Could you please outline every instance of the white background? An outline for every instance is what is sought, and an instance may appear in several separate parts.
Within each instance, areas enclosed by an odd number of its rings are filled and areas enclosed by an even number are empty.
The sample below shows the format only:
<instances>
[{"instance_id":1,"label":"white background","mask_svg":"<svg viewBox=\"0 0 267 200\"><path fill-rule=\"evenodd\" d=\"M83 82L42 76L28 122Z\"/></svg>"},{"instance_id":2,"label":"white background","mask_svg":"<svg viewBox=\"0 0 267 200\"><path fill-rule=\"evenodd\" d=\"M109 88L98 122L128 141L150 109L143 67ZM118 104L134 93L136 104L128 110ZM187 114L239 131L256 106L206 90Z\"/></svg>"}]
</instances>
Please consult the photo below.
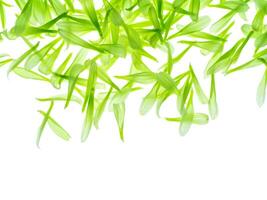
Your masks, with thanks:
<instances>
[{"instance_id":1,"label":"white background","mask_svg":"<svg viewBox=\"0 0 267 200\"><path fill-rule=\"evenodd\" d=\"M101 130L93 130L87 142L82 144L78 141L82 122L79 107L74 105L65 112L62 104L57 106L60 113L53 111L59 121L64 122L64 127L72 133L72 141L64 142L57 138L50 130L46 129L41 142L41 150L35 146L36 131L41 121L41 117L36 111L42 107L34 98L47 96L52 88L45 84L21 79L13 75L7 78L5 69L1 70L0 79L0 199L6 200L29 199L48 200L46 199L83 200L87 199L100 200L112 199L121 200L150 199L187 200L204 199L202 200L248 199L267 200L267 105L257 108L255 97L256 89L263 72L263 68L258 68L235 74L228 77L219 76L217 81L218 97L220 112L218 119L204 126L193 127L187 137L180 137L178 131L178 124L168 123L156 117L154 111L142 118L138 113L139 104L144 93L137 93L131 96L127 102L127 112L125 128L125 144L119 140L116 124L111 114L106 114L101 122ZM204 58L195 54L196 58L190 60L198 71L203 71L203 66L198 67ZM24 47L14 43L5 46L6 50L13 51L14 54ZM243 55L243 62L248 59Z\"/></svg>"}]
</instances>

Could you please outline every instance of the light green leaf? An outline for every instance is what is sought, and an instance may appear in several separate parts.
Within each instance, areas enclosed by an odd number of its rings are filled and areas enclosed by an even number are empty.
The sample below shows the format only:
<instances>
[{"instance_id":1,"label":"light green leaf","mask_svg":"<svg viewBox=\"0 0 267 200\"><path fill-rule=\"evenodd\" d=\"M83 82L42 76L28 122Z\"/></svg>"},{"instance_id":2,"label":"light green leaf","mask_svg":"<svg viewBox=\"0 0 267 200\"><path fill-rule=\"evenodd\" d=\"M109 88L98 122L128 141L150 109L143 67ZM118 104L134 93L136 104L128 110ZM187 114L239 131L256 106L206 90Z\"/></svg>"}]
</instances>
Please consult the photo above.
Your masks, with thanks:
<instances>
[{"instance_id":1,"label":"light green leaf","mask_svg":"<svg viewBox=\"0 0 267 200\"><path fill-rule=\"evenodd\" d=\"M94 124L96 128L99 128L99 122L101 118L106 107L108 101L112 92L112 88L110 88L110 89L105 97L102 101L98 106L96 109L94 121Z\"/></svg>"},{"instance_id":2,"label":"light green leaf","mask_svg":"<svg viewBox=\"0 0 267 200\"><path fill-rule=\"evenodd\" d=\"M70 43L86 48L101 52L103 52L100 48L95 45L91 44L92 43L87 42L74 34L68 31L64 30L59 30L59 33L63 39Z\"/></svg>"},{"instance_id":3,"label":"light green leaf","mask_svg":"<svg viewBox=\"0 0 267 200\"><path fill-rule=\"evenodd\" d=\"M252 28L256 31L261 31L264 25L264 20L265 14L263 10L258 10L256 14L252 23Z\"/></svg>"},{"instance_id":4,"label":"light green leaf","mask_svg":"<svg viewBox=\"0 0 267 200\"><path fill-rule=\"evenodd\" d=\"M1 0L0 3L0 17L2 28L5 28L6 24L6 18L5 13L4 4Z\"/></svg>"},{"instance_id":5,"label":"light green leaf","mask_svg":"<svg viewBox=\"0 0 267 200\"><path fill-rule=\"evenodd\" d=\"M80 0L80 1L82 5L84 10L89 17L91 21L92 22L99 33L100 37L102 37L103 36L101 28L99 22L97 15L97 12L96 12L93 0Z\"/></svg>"},{"instance_id":6,"label":"light green leaf","mask_svg":"<svg viewBox=\"0 0 267 200\"><path fill-rule=\"evenodd\" d=\"M117 90L120 90L118 86L114 83L104 70L103 70L100 68L98 68L98 78L110 85L111 87Z\"/></svg>"},{"instance_id":7,"label":"light green leaf","mask_svg":"<svg viewBox=\"0 0 267 200\"><path fill-rule=\"evenodd\" d=\"M177 93L178 91L176 84L173 78L168 74L164 72L159 72L161 73L156 73L156 79L158 83L168 91L171 92Z\"/></svg>"},{"instance_id":8,"label":"light green leaf","mask_svg":"<svg viewBox=\"0 0 267 200\"><path fill-rule=\"evenodd\" d=\"M94 120L94 116L95 92L95 88L97 77L97 64L91 61L87 61L85 64L88 68L89 66L89 76L87 80L87 84L86 91L84 99L83 110L87 107L86 116L85 118L84 125L81 137L82 142L84 142L88 137Z\"/></svg>"},{"instance_id":9,"label":"light green leaf","mask_svg":"<svg viewBox=\"0 0 267 200\"><path fill-rule=\"evenodd\" d=\"M203 90L194 72L192 65L190 65L190 69L193 83L195 90L201 103L206 104L208 103L208 99Z\"/></svg>"},{"instance_id":10,"label":"light green leaf","mask_svg":"<svg viewBox=\"0 0 267 200\"><path fill-rule=\"evenodd\" d=\"M215 119L218 115L218 107L217 103L216 90L215 81L215 77L212 73L211 78L211 86L210 91L209 106L209 110L211 118L211 119Z\"/></svg>"},{"instance_id":11,"label":"light green leaf","mask_svg":"<svg viewBox=\"0 0 267 200\"><path fill-rule=\"evenodd\" d=\"M261 80L257 90L257 103L260 108L264 103L265 101L266 92L267 80L267 70L265 70L264 74Z\"/></svg>"},{"instance_id":12,"label":"light green leaf","mask_svg":"<svg viewBox=\"0 0 267 200\"><path fill-rule=\"evenodd\" d=\"M217 50L221 48L221 41L213 41L215 40L207 41L187 41L181 40L183 41L179 41L180 43L189 45L194 46L209 52L214 52L219 51Z\"/></svg>"},{"instance_id":13,"label":"light green leaf","mask_svg":"<svg viewBox=\"0 0 267 200\"><path fill-rule=\"evenodd\" d=\"M235 11L231 11L225 15L219 20L211 26L211 31L215 33L219 32L221 30L225 27L226 27L229 22L231 22L232 19L236 13Z\"/></svg>"},{"instance_id":14,"label":"light green leaf","mask_svg":"<svg viewBox=\"0 0 267 200\"><path fill-rule=\"evenodd\" d=\"M54 104L53 100L50 104L50 106L48 110L45 114L42 122L38 130L37 138L36 141L36 145L39 147L41 137L42 137L43 132L48 120L49 120L49 117L54 105Z\"/></svg>"},{"instance_id":15,"label":"light green leaf","mask_svg":"<svg viewBox=\"0 0 267 200\"><path fill-rule=\"evenodd\" d=\"M191 92L190 95L189 100L186 107L185 112L182 116L180 125L179 129L180 133L181 136L185 136L187 134L191 127L193 120L194 115L193 98L193 92Z\"/></svg>"},{"instance_id":16,"label":"light green leaf","mask_svg":"<svg viewBox=\"0 0 267 200\"><path fill-rule=\"evenodd\" d=\"M67 100L67 96L65 95L55 95L57 96L53 96L46 98L37 98L37 100L41 102L54 101L54 102L59 101L66 102ZM70 101L75 102L81 105L82 105L82 101L79 97L72 95L71 99L70 100Z\"/></svg>"},{"instance_id":17,"label":"light green leaf","mask_svg":"<svg viewBox=\"0 0 267 200\"><path fill-rule=\"evenodd\" d=\"M95 62L93 61L86 61L85 65L89 68L89 75L88 75L86 91L85 95L84 102L82 110L84 111L84 109L85 109L88 102L90 102L90 97L91 93L93 93L95 88L96 80L97 80L98 68Z\"/></svg>"},{"instance_id":18,"label":"light green leaf","mask_svg":"<svg viewBox=\"0 0 267 200\"><path fill-rule=\"evenodd\" d=\"M71 138L68 132L50 116L45 113L46 112L40 111L39 112L45 117L47 117L47 122L52 131L59 137L64 140L67 141Z\"/></svg>"},{"instance_id":19,"label":"light green leaf","mask_svg":"<svg viewBox=\"0 0 267 200\"><path fill-rule=\"evenodd\" d=\"M23 68L17 67L16 67L13 71L18 75L26 79L30 79L35 80L45 81L49 82L49 79L31 70Z\"/></svg>"},{"instance_id":20,"label":"light green leaf","mask_svg":"<svg viewBox=\"0 0 267 200\"><path fill-rule=\"evenodd\" d=\"M198 17L200 9L200 0L191 0L190 5L190 12L192 13L191 18L193 21L197 21L198 19Z\"/></svg>"},{"instance_id":21,"label":"light green leaf","mask_svg":"<svg viewBox=\"0 0 267 200\"><path fill-rule=\"evenodd\" d=\"M33 0L28 0L21 13L18 17L16 21L16 23L14 29L15 34L18 35L22 34L25 30L28 24L32 14L32 6Z\"/></svg>"},{"instance_id":22,"label":"light green leaf","mask_svg":"<svg viewBox=\"0 0 267 200\"><path fill-rule=\"evenodd\" d=\"M155 82L155 74L150 72L144 72L140 73L134 74L123 76L116 76L116 78L117 78L130 81L131 82L141 83L145 84L149 84Z\"/></svg>"},{"instance_id":23,"label":"light green leaf","mask_svg":"<svg viewBox=\"0 0 267 200\"><path fill-rule=\"evenodd\" d=\"M261 48L267 45L267 32L266 32L262 34L257 37L255 41L255 45L256 49L255 50L256 52Z\"/></svg>"},{"instance_id":24,"label":"light green leaf","mask_svg":"<svg viewBox=\"0 0 267 200\"><path fill-rule=\"evenodd\" d=\"M140 114L143 115L144 115L149 112L157 100L157 94L159 89L159 85L160 84L156 83L147 95L143 98L140 108Z\"/></svg>"},{"instance_id":25,"label":"light green leaf","mask_svg":"<svg viewBox=\"0 0 267 200\"><path fill-rule=\"evenodd\" d=\"M61 38L58 38L54 40L46 45L41 49L37 51L37 49L32 55L31 54L25 62L25 68L29 69L33 69L32 68L37 66L43 59L53 47L57 44L60 39Z\"/></svg>"},{"instance_id":26,"label":"light green leaf","mask_svg":"<svg viewBox=\"0 0 267 200\"><path fill-rule=\"evenodd\" d=\"M200 125L204 125L208 123L209 121L209 116L203 113L194 113L192 121L193 124ZM167 121L174 122L181 122L182 119L180 118L166 118Z\"/></svg>"},{"instance_id":27,"label":"light green leaf","mask_svg":"<svg viewBox=\"0 0 267 200\"><path fill-rule=\"evenodd\" d=\"M70 53L63 62L58 68L55 72L55 74L59 74L63 73L63 72L68 64L72 56L72 54ZM59 89L61 87L61 83L62 79L59 77L53 74L51 78L51 83L55 88Z\"/></svg>"},{"instance_id":28,"label":"light green leaf","mask_svg":"<svg viewBox=\"0 0 267 200\"><path fill-rule=\"evenodd\" d=\"M120 138L123 142L124 140L124 126L125 110L125 104L123 103L119 104L113 104L113 110L117 123L119 130Z\"/></svg>"},{"instance_id":29,"label":"light green leaf","mask_svg":"<svg viewBox=\"0 0 267 200\"><path fill-rule=\"evenodd\" d=\"M75 64L75 66L74 64L70 70L70 76L68 81L69 81L68 87L68 91L67 100L65 106L66 109L68 106L73 93L75 86L80 74L86 69L86 66L85 65Z\"/></svg>"},{"instance_id":30,"label":"light green leaf","mask_svg":"<svg viewBox=\"0 0 267 200\"><path fill-rule=\"evenodd\" d=\"M38 48L39 44L38 42L36 45L31 48L18 58L12 61L11 65L10 65L8 73L9 73L15 69L19 65L33 52Z\"/></svg>"},{"instance_id":31,"label":"light green leaf","mask_svg":"<svg viewBox=\"0 0 267 200\"><path fill-rule=\"evenodd\" d=\"M177 37L190 34L201 31L206 28L209 24L210 22L210 18L208 16L204 16L204 17L199 18L199 20L195 22L196 21L189 23L189 24L185 26L180 30L176 33L170 36L168 39L172 39Z\"/></svg>"},{"instance_id":32,"label":"light green leaf","mask_svg":"<svg viewBox=\"0 0 267 200\"><path fill-rule=\"evenodd\" d=\"M39 71L43 73L44 74L48 75L49 74L53 71L53 67L57 59L58 58L62 48L64 44L63 42L59 47L55 48L57 49L53 51L53 53L47 56L46 59L43 59L39 67Z\"/></svg>"}]
</instances>

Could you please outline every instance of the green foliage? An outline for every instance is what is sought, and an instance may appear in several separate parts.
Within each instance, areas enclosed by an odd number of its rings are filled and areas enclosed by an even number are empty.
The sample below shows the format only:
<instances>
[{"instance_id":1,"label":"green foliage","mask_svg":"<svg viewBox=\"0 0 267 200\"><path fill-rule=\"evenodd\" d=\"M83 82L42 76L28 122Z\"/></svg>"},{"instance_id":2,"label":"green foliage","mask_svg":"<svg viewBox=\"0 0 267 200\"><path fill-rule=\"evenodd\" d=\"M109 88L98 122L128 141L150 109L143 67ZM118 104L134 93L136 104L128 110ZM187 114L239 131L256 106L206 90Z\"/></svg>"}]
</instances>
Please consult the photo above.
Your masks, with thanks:
<instances>
[{"instance_id":1,"label":"green foliage","mask_svg":"<svg viewBox=\"0 0 267 200\"><path fill-rule=\"evenodd\" d=\"M118 128L121 140L125 139L124 133L128 96L146 87L151 88L143 97L140 108L140 114L145 115L155 106L156 114L161 117L161 110L166 101L173 96L176 100L175 109L178 115L174 117L163 117L168 121L180 123L180 135L186 135L193 125L208 124L209 118L214 119L218 116L217 93L215 83L218 72L222 72L227 75L251 68L261 66L267 67L267 26L265 22L265 17L267 13L267 4L265 0L226 0L222 1L204 0L132 0L128 1L116 0L104 0L100 1L92 0L22 0L10 1L0 0L0 40L23 40L28 46L25 52L15 58L5 54L5 48L0 48L0 67L9 66L8 73L14 73L22 78L41 81L50 84L57 90L64 90L63 94L48 97L38 98L39 102L50 102L50 106L47 112L39 111L43 118L36 140L38 147L44 130L47 124L55 134L64 140L70 140L70 135L51 115L56 102L64 103L66 110L72 102L80 106L84 115L84 119L81 140L86 141L93 126L98 129L101 118L107 110L113 112ZM200 79L198 62L189 56L188 69L184 71L179 70L179 64L191 51L198 49L207 61L205 75L211 80L210 85L209 97L207 96ZM260 107L264 104L267 81L267 70L265 69L263 77L259 84L257 92L257 102ZM241 29L244 35L229 41L230 32L236 28L235 19L238 15L244 20L250 17L243 25ZM251 40L255 47L254 55L242 64L235 66ZM131 61L130 66L119 66L128 69L128 73L111 75L110 71L117 67L117 60L127 59ZM147 59L156 66L159 58L153 54L153 49L161 51L162 58L166 58L161 68L156 69L147 63ZM7 14L17 7L19 11L13 23L7 24ZM213 11L222 10L223 14L216 20L208 16L207 8ZM206 106L208 114L198 112L195 99ZM246 16L247 12L254 2L256 6L255 16ZM63 83L67 83L67 90L61 89Z\"/></svg>"}]
</instances>

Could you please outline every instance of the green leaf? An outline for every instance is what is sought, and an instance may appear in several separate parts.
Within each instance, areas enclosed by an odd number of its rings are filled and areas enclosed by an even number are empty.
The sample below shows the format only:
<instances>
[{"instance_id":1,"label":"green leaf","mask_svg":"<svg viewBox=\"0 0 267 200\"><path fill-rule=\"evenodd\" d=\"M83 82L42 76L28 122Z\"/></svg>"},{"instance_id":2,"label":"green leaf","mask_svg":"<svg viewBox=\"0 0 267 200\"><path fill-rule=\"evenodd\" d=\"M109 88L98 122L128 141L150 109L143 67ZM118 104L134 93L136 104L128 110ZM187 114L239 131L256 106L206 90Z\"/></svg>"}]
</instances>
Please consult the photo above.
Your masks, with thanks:
<instances>
[{"instance_id":1,"label":"green leaf","mask_svg":"<svg viewBox=\"0 0 267 200\"><path fill-rule=\"evenodd\" d=\"M131 93L137 91L141 89L140 87L132 87L132 83L127 83L129 84L125 84L127 85L123 87L120 91L116 91L116 93L114 94L110 103L110 109L114 108L113 107L113 104L120 104L125 103L126 99L129 95Z\"/></svg>"},{"instance_id":2,"label":"green leaf","mask_svg":"<svg viewBox=\"0 0 267 200\"><path fill-rule=\"evenodd\" d=\"M191 92L190 95L189 100L187 104L185 112L182 116L180 125L179 129L180 133L181 136L185 136L187 134L191 127L193 120L194 115L193 98L193 92Z\"/></svg>"},{"instance_id":3,"label":"green leaf","mask_svg":"<svg viewBox=\"0 0 267 200\"><path fill-rule=\"evenodd\" d=\"M239 66L232 69L229 69L226 74L230 74L235 72L247 69L261 65L262 63L258 58L254 58L256 59L253 59Z\"/></svg>"},{"instance_id":4,"label":"green leaf","mask_svg":"<svg viewBox=\"0 0 267 200\"><path fill-rule=\"evenodd\" d=\"M255 45L256 49L255 50L256 52L261 48L267 45L267 32L266 32L262 34L257 37L255 41Z\"/></svg>"},{"instance_id":5,"label":"green leaf","mask_svg":"<svg viewBox=\"0 0 267 200\"><path fill-rule=\"evenodd\" d=\"M203 125L207 124L209 121L209 116L203 113L194 113L192 121L192 124ZM167 121L174 122L181 122L181 118L166 118Z\"/></svg>"},{"instance_id":6,"label":"green leaf","mask_svg":"<svg viewBox=\"0 0 267 200\"><path fill-rule=\"evenodd\" d=\"M67 96L65 95L55 95L57 96L53 96L46 98L37 98L37 100L41 102L54 101L54 102L59 101L66 102L67 100ZM70 101L75 102L81 105L82 105L82 101L79 97L72 95L71 99L70 100Z\"/></svg>"},{"instance_id":7,"label":"green leaf","mask_svg":"<svg viewBox=\"0 0 267 200\"><path fill-rule=\"evenodd\" d=\"M86 93L84 99L83 110L87 107L85 120L81 137L82 142L86 141L86 140L88 137L94 120L94 116L95 92L95 86L97 78L97 66L94 62L90 61L89 61L85 64L88 68L89 66L89 76L87 80L87 84Z\"/></svg>"},{"instance_id":8,"label":"green leaf","mask_svg":"<svg viewBox=\"0 0 267 200\"><path fill-rule=\"evenodd\" d=\"M89 75L87 81L88 79L87 83L86 92L84 100L84 102L82 110L84 111L84 109L85 109L88 102L90 102L90 97L91 93L93 93L95 88L96 80L97 80L98 68L95 62L93 61L88 61L84 64L88 67L89 67Z\"/></svg>"},{"instance_id":9,"label":"green leaf","mask_svg":"<svg viewBox=\"0 0 267 200\"><path fill-rule=\"evenodd\" d=\"M168 52L168 57L167 66L167 70L166 70L168 74L171 74L173 68L173 64L172 51L171 47L169 43L166 43L166 45Z\"/></svg>"},{"instance_id":10,"label":"green leaf","mask_svg":"<svg viewBox=\"0 0 267 200\"><path fill-rule=\"evenodd\" d=\"M8 73L10 73L12 71L22 63L28 56L38 48L39 44L38 42L36 45L31 48L18 58L12 61L11 65L10 65Z\"/></svg>"},{"instance_id":11,"label":"green leaf","mask_svg":"<svg viewBox=\"0 0 267 200\"><path fill-rule=\"evenodd\" d=\"M64 0L72 12L73 11L75 10L74 5L72 1L73 0Z\"/></svg>"},{"instance_id":12,"label":"green leaf","mask_svg":"<svg viewBox=\"0 0 267 200\"><path fill-rule=\"evenodd\" d=\"M139 35L135 30L128 26L124 25L125 32L127 33L128 39L130 46L134 49L142 49L142 43Z\"/></svg>"},{"instance_id":13,"label":"green leaf","mask_svg":"<svg viewBox=\"0 0 267 200\"><path fill-rule=\"evenodd\" d=\"M25 62L25 68L29 69L33 69L32 68L37 66L49 52L58 42L60 39L58 38L54 40L46 45L41 49L37 51L35 51L32 55L31 54Z\"/></svg>"},{"instance_id":14,"label":"green leaf","mask_svg":"<svg viewBox=\"0 0 267 200\"><path fill-rule=\"evenodd\" d=\"M59 74L63 73L63 72L68 64L72 56L71 52L62 63L60 65L55 72L55 74ZM51 78L51 83L55 88L59 89L61 87L61 83L62 79L59 77L53 74Z\"/></svg>"},{"instance_id":15,"label":"green leaf","mask_svg":"<svg viewBox=\"0 0 267 200\"><path fill-rule=\"evenodd\" d=\"M208 103L208 99L203 90L194 72L192 65L190 65L190 70L191 74L194 87L199 99L201 103L206 104Z\"/></svg>"},{"instance_id":16,"label":"green leaf","mask_svg":"<svg viewBox=\"0 0 267 200\"><path fill-rule=\"evenodd\" d=\"M84 142L86 141L89 135L90 131L92 127L93 120L94 114L94 89L91 94L90 95L90 96L87 107L86 115L83 123L83 127L81 137L81 141Z\"/></svg>"},{"instance_id":17,"label":"green leaf","mask_svg":"<svg viewBox=\"0 0 267 200\"><path fill-rule=\"evenodd\" d=\"M113 104L113 110L117 123L119 130L120 138L123 142L124 140L124 126L125 110L125 104L123 103L119 104Z\"/></svg>"},{"instance_id":18,"label":"green leaf","mask_svg":"<svg viewBox=\"0 0 267 200\"><path fill-rule=\"evenodd\" d=\"M17 75L22 77L26 79L30 79L35 80L45 81L49 82L49 79L31 70L23 68L18 67L13 70Z\"/></svg>"},{"instance_id":19,"label":"green leaf","mask_svg":"<svg viewBox=\"0 0 267 200\"><path fill-rule=\"evenodd\" d=\"M144 115L149 112L157 100L157 94L159 89L159 85L160 84L156 83L147 95L143 98L140 108L140 114L143 115Z\"/></svg>"},{"instance_id":20,"label":"green leaf","mask_svg":"<svg viewBox=\"0 0 267 200\"><path fill-rule=\"evenodd\" d=\"M155 80L155 74L150 72L143 72L141 73L134 74L123 76L116 76L116 78L117 78L130 81L131 82L141 83L145 84L149 84L154 82Z\"/></svg>"},{"instance_id":21,"label":"green leaf","mask_svg":"<svg viewBox=\"0 0 267 200\"><path fill-rule=\"evenodd\" d=\"M187 77L186 81L180 91L177 97L177 104L178 110L182 115L185 111L185 106L186 100L187 100L189 95L192 88L191 89L192 85L192 80L190 76L188 77Z\"/></svg>"},{"instance_id":22,"label":"green leaf","mask_svg":"<svg viewBox=\"0 0 267 200\"><path fill-rule=\"evenodd\" d=\"M107 52L113 54L114 56L125 57L126 53L125 49L122 45L116 44L105 44L97 45L87 42L74 34L68 31L63 30L59 30L59 34L68 42L82 47L97 51L101 53Z\"/></svg>"},{"instance_id":23,"label":"green leaf","mask_svg":"<svg viewBox=\"0 0 267 200\"><path fill-rule=\"evenodd\" d=\"M205 114L201 113L195 113L193 117L193 121L192 122L193 124L202 125L207 124L209 121L209 116Z\"/></svg>"},{"instance_id":24,"label":"green leaf","mask_svg":"<svg viewBox=\"0 0 267 200\"><path fill-rule=\"evenodd\" d=\"M45 127L49 119L49 116L53 108L54 104L53 100L50 104L50 106L48 110L45 114L42 122L38 130L37 138L36 140L36 144L39 148L40 140L41 138Z\"/></svg>"},{"instance_id":25,"label":"green leaf","mask_svg":"<svg viewBox=\"0 0 267 200\"><path fill-rule=\"evenodd\" d=\"M221 48L221 41L213 41L215 40L209 41L187 41L181 40L183 41L179 41L180 43L189 45L194 46L209 52L214 52L219 51L217 50Z\"/></svg>"},{"instance_id":26,"label":"green leaf","mask_svg":"<svg viewBox=\"0 0 267 200\"><path fill-rule=\"evenodd\" d=\"M219 36L214 35L209 33L203 32L195 32L191 34L190 33L190 37L200 38L203 39L210 40L219 41L226 42L226 39L223 38Z\"/></svg>"},{"instance_id":27,"label":"green leaf","mask_svg":"<svg viewBox=\"0 0 267 200\"><path fill-rule=\"evenodd\" d=\"M64 30L59 30L59 33L63 39L70 43L86 48L101 52L103 52L100 48L95 45L91 44L92 43L87 42L74 34L68 31Z\"/></svg>"},{"instance_id":28,"label":"green leaf","mask_svg":"<svg viewBox=\"0 0 267 200\"><path fill-rule=\"evenodd\" d=\"M25 30L30 20L32 13L32 6L33 0L28 0L19 16L18 17L16 21L16 23L14 29L15 34L18 35L22 34Z\"/></svg>"},{"instance_id":29,"label":"green leaf","mask_svg":"<svg viewBox=\"0 0 267 200\"><path fill-rule=\"evenodd\" d=\"M58 58L62 48L64 44L63 42L55 51L54 49L54 52L43 60L42 61L39 67L39 71L43 73L44 74L48 75L49 74L53 71L53 67L57 59Z\"/></svg>"},{"instance_id":30,"label":"green leaf","mask_svg":"<svg viewBox=\"0 0 267 200\"><path fill-rule=\"evenodd\" d=\"M191 48L191 45L190 45L186 48L179 54L173 58L173 63L178 63L185 55Z\"/></svg>"},{"instance_id":31,"label":"green leaf","mask_svg":"<svg viewBox=\"0 0 267 200\"><path fill-rule=\"evenodd\" d=\"M68 132L59 124L50 116L45 113L46 112L40 111L39 112L46 118L47 116L47 122L52 131L59 137L64 140L67 141L71 138Z\"/></svg>"},{"instance_id":32,"label":"green leaf","mask_svg":"<svg viewBox=\"0 0 267 200\"><path fill-rule=\"evenodd\" d=\"M256 31L261 31L264 25L264 20L265 14L263 10L258 10L256 15L255 15L254 19L252 23L252 28Z\"/></svg>"},{"instance_id":33,"label":"green leaf","mask_svg":"<svg viewBox=\"0 0 267 200\"><path fill-rule=\"evenodd\" d=\"M68 91L67 100L65 106L66 109L68 106L73 93L75 86L80 74L86 69L86 66L85 65L75 64L75 66L74 64L70 70L70 76L68 81L69 81L68 87Z\"/></svg>"},{"instance_id":34,"label":"green leaf","mask_svg":"<svg viewBox=\"0 0 267 200\"><path fill-rule=\"evenodd\" d=\"M163 17L164 5L165 4L164 0L158 0L156 1L157 9L157 14L161 22L163 21Z\"/></svg>"},{"instance_id":35,"label":"green leaf","mask_svg":"<svg viewBox=\"0 0 267 200\"><path fill-rule=\"evenodd\" d=\"M56 24L56 23L64 18L65 18L69 15L66 14L69 12L63 12L63 13L59 15L55 18L51 20L38 28L43 29L49 29Z\"/></svg>"},{"instance_id":36,"label":"green leaf","mask_svg":"<svg viewBox=\"0 0 267 200\"><path fill-rule=\"evenodd\" d=\"M102 50L101 51L107 52L115 56L122 57L124 58L126 55L126 50L124 46L119 44L102 44L98 47Z\"/></svg>"},{"instance_id":37,"label":"green leaf","mask_svg":"<svg viewBox=\"0 0 267 200\"><path fill-rule=\"evenodd\" d=\"M209 106L209 110L211 118L211 119L215 119L218 115L218 107L217 103L216 90L215 81L215 77L212 73L211 78L211 86L210 91Z\"/></svg>"},{"instance_id":38,"label":"green leaf","mask_svg":"<svg viewBox=\"0 0 267 200\"><path fill-rule=\"evenodd\" d=\"M103 114L106 107L108 101L112 92L112 88L110 88L110 89L105 97L102 101L98 106L96 109L94 121L94 124L96 128L99 128L99 122Z\"/></svg>"},{"instance_id":39,"label":"green leaf","mask_svg":"<svg viewBox=\"0 0 267 200\"><path fill-rule=\"evenodd\" d=\"M200 0L191 0L190 5L190 12L192 13L191 18L193 21L197 21L198 19L198 17L200 9Z\"/></svg>"},{"instance_id":40,"label":"green leaf","mask_svg":"<svg viewBox=\"0 0 267 200\"><path fill-rule=\"evenodd\" d=\"M0 60L0 67L4 66L14 60L10 58L7 59L3 60Z\"/></svg>"},{"instance_id":41,"label":"green leaf","mask_svg":"<svg viewBox=\"0 0 267 200\"><path fill-rule=\"evenodd\" d=\"M150 5L148 11L148 15L153 25L156 30L161 30L161 26L159 21L158 18L157 13L154 7L155 6Z\"/></svg>"},{"instance_id":42,"label":"green leaf","mask_svg":"<svg viewBox=\"0 0 267 200\"><path fill-rule=\"evenodd\" d=\"M2 26L2 28L5 28L6 24L6 18L5 13L4 4L1 0L0 2L0 18Z\"/></svg>"},{"instance_id":43,"label":"green leaf","mask_svg":"<svg viewBox=\"0 0 267 200\"><path fill-rule=\"evenodd\" d=\"M99 22L97 15L97 12L96 12L93 0L80 0L80 1L82 5L84 10L89 17L91 21L92 22L99 33L100 37L102 37L103 36L101 28Z\"/></svg>"},{"instance_id":44,"label":"green leaf","mask_svg":"<svg viewBox=\"0 0 267 200\"><path fill-rule=\"evenodd\" d=\"M117 90L120 90L118 86L114 83L104 70L103 70L100 68L98 68L98 78L110 85L111 87Z\"/></svg>"},{"instance_id":45,"label":"green leaf","mask_svg":"<svg viewBox=\"0 0 267 200\"><path fill-rule=\"evenodd\" d=\"M266 94L267 78L267 70L265 70L264 74L261 80L257 90L257 103L260 108L264 103Z\"/></svg>"},{"instance_id":46,"label":"green leaf","mask_svg":"<svg viewBox=\"0 0 267 200\"><path fill-rule=\"evenodd\" d=\"M156 79L158 83L168 91L170 92L177 93L178 91L176 84L174 80L175 79L172 79L170 75L164 72L159 72L161 73L156 73Z\"/></svg>"},{"instance_id":47,"label":"green leaf","mask_svg":"<svg viewBox=\"0 0 267 200\"><path fill-rule=\"evenodd\" d=\"M211 66L209 68L207 71L207 74L212 74L221 70L227 71L231 65L232 63L233 65L233 59L235 55L238 50L238 49L244 41L244 39L240 39L232 48L225 53Z\"/></svg>"},{"instance_id":48,"label":"green leaf","mask_svg":"<svg viewBox=\"0 0 267 200\"><path fill-rule=\"evenodd\" d=\"M229 22L231 22L232 19L236 13L235 11L231 11L225 15L219 20L211 26L211 31L215 33L219 32L221 30L225 27L226 27Z\"/></svg>"},{"instance_id":49,"label":"green leaf","mask_svg":"<svg viewBox=\"0 0 267 200\"><path fill-rule=\"evenodd\" d=\"M210 22L210 18L207 16L206 16L199 18L199 20L198 21L194 21L185 26L180 30L176 33L170 36L168 39L172 39L177 37L190 34L201 31L206 28L209 24Z\"/></svg>"},{"instance_id":50,"label":"green leaf","mask_svg":"<svg viewBox=\"0 0 267 200\"><path fill-rule=\"evenodd\" d=\"M119 12L106 0L104 0L104 3L109 13L109 16L112 22L113 23L115 24L113 25L120 26L124 24L124 22Z\"/></svg>"},{"instance_id":51,"label":"green leaf","mask_svg":"<svg viewBox=\"0 0 267 200\"><path fill-rule=\"evenodd\" d=\"M49 0L49 2L56 13L58 15L62 14L62 13L66 12L66 8L65 5L60 2L60 0Z\"/></svg>"},{"instance_id":52,"label":"green leaf","mask_svg":"<svg viewBox=\"0 0 267 200\"><path fill-rule=\"evenodd\" d=\"M167 90L158 95L157 100L156 112L158 117L160 117L160 109L162 105L168 98L168 97L172 95L172 91ZM185 86L181 89L182 92L177 91L177 100L182 102L180 103L179 101L178 104L179 110L182 111L182 108L180 107L183 107L184 103L183 101L185 101L187 97L184 99L182 99L186 96L186 92L188 94L186 90L187 87L186 86L189 86L189 79L187 79L186 82ZM184 78L188 77L189 73L188 72L184 72L186 73L183 73L174 78L175 84L178 85ZM191 88L191 85L190 86ZM189 93L189 90L188 91Z\"/></svg>"},{"instance_id":53,"label":"green leaf","mask_svg":"<svg viewBox=\"0 0 267 200\"><path fill-rule=\"evenodd\" d=\"M241 44L240 46L234 54L232 59L232 63L233 63L237 62L244 48L247 44L250 39L254 33L254 31L251 31L244 40Z\"/></svg>"}]
</instances>

